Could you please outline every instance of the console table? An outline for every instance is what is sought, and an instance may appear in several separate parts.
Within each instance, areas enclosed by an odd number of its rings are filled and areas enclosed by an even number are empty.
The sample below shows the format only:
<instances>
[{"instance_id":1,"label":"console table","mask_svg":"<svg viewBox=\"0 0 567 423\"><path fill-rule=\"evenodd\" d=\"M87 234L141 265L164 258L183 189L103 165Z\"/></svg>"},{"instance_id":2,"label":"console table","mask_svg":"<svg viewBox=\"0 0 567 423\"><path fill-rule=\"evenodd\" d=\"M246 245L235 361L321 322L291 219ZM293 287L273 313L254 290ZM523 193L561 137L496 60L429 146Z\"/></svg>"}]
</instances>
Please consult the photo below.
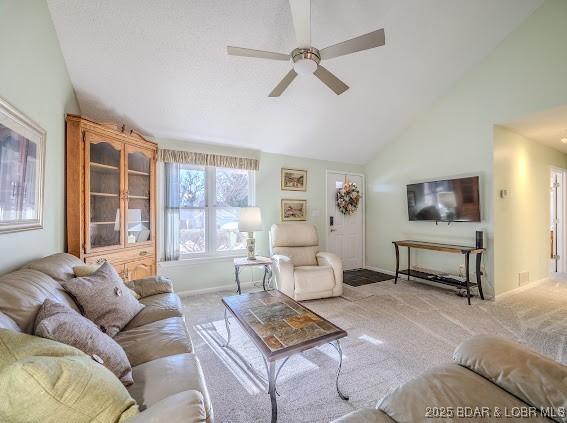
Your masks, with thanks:
<instances>
[{"instance_id":1,"label":"console table","mask_svg":"<svg viewBox=\"0 0 567 423\"><path fill-rule=\"evenodd\" d=\"M400 241L393 241L396 255L396 269L395 282L396 284L400 273L401 274L407 275L409 281L411 276L416 278L444 284L466 289L468 303L470 306L470 287L478 287L480 298L484 300L481 277L481 262L482 254L486 249L480 248L428 242L405 240ZM464 255L465 261L465 273L466 277L464 281L449 277L420 271L412 270L410 264L411 254L411 248L419 249ZM399 247L408 247L408 270L399 270L400 264L399 251ZM470 254L476 254L476 283L470 281Z\"/></svg>"}]
</instances>

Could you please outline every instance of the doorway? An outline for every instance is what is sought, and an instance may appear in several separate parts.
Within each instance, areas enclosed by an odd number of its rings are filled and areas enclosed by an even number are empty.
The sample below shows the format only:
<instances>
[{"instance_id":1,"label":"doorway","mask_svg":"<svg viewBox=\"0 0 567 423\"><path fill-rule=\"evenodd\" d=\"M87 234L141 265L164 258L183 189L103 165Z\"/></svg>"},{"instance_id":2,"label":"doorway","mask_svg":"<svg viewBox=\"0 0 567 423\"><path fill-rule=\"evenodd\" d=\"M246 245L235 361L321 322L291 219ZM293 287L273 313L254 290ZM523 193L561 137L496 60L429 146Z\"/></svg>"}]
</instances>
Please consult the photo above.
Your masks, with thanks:
<instances>
[{"instance_id":1,"label":"doorway","mask_svg":"<svg viewBox=\"0 0 567 423\"><path fill-rule=\"evenodd\" d=\"M564 213L564 194L566 178L566 171L562 169L552 168L550 176L550 272L555 273L565 273L565 242Z\"/></svg>"},{"instance_id":2,"label":"doorway","mask_svg":"<svg viewBox=\"0 0 567 423\"><path fill-rule=\"evenodd\" d=\"M364 228L365 222L364 189L364 175L354 173L328 170L326 176L326 184L327 188L326 197L326 219L327 241L327 251L331 252L339 256L343 261L343 266L344 270L360 269L364 267L365 243L365 238ZM338 208L336 199L337 191L342 188L347 181L355 183L359 189L362 195L359 205L356 211L350 215L343 214Z\"/></svg>"}]
</instances>

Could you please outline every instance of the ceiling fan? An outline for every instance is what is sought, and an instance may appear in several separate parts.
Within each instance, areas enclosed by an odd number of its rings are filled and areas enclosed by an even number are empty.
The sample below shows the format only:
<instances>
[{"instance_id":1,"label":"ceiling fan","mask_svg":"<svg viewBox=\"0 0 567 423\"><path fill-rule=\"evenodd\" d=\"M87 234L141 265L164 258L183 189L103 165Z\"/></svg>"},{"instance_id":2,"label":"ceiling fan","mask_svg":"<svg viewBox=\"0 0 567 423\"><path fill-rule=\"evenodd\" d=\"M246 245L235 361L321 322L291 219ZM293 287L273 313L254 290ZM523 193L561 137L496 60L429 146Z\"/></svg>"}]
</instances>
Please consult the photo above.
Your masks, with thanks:
<instances>
[{"instance_id":1,"label":"ceiling fan","mask_svg":"<svg viewBox=\"0 0 567 423\"><path fill-rule=\"evenodd\" d=\"M298 47L288 54L228 46L227 51L229 55L286 61L291 60L293 67L270 93L268 97L279 97L291 83L298 74L304 75L313 74L338 95L346 91L349 87L328 70L320 64L321 60L325 60L385 45L385 34L383 28L319 50L311 45L311 24L310 20L311 10L311 0L289 0Z\"/></svg>"}]
</instances>

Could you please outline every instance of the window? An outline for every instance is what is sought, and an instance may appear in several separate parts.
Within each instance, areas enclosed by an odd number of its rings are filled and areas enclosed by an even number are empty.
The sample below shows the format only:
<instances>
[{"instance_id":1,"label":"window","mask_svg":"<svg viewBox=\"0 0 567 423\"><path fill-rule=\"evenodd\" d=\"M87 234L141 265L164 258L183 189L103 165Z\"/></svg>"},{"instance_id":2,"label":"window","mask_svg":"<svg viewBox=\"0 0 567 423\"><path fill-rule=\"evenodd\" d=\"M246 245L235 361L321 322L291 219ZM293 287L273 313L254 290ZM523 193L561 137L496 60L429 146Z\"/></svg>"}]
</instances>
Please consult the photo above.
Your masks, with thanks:
<instances>
[{"instance_id":1,"label":"window","mask_svg":"<svg viewBox=\"0 0 567 423\"><path fill-rule=\"evenodd\" d=\"M167 193L169 197L166 202L166 224L170 226L166 231L166 259L190 258L204 256L228 255L245 249L245 235L238 231L239 209L254 204L254 172L245 170L180 164L166 164ZM173 253L168 254L168 246Z\"/></svg>"}]
</instances>

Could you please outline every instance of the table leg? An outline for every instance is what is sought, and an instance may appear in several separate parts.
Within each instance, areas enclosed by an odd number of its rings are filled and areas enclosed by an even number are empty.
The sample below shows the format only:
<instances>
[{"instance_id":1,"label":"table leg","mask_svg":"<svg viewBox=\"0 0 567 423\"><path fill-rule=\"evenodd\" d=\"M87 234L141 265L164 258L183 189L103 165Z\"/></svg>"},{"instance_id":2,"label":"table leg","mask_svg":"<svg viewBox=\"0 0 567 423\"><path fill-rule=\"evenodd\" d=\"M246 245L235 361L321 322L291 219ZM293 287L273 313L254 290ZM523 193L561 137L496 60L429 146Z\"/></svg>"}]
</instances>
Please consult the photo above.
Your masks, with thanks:
<instances>
[{"instance_id":1,"label":"table leg","mask_svg":"<svg viewBox=\"0 0 567 423\"><path fill-rule=\"evenodd\" d=\"M470 296L470 274L469 270L470 264L470 254L468 251L465 255L465 260L466 280L466 285L467 295L468 305L471 305Z\"/></svg>"},{"instance_id":2,"label":"table leg","mask_svg":"<svg viewBox=\"0 0 567 423\"><path fill-rule=\"evenodd\" d=\"M410 280L411 268L410 262L411 254L410 247L408 247L408 273L407 277L408 281Z\"/></svg>"},{"instance_id":3,"label":"table leg","mask_svg":"<svg viewBox=\"0 0 567 423\"><path fill-rule=\"evenodd\" d=\"M228 311L225 307L224 316L225 324L227 332L227 339L226 343L221 347L228 347L230 342L231 337L230 324L228 318Z\"/></svg>"},{"instance_id":4,"label":"table leg","mask_svg":"<svg viewBox=\"0 0 567 423\"><path fill-rule=\"evenodd\" d=\"M269 392L271 403L271 422L273 423L277 422L277 408L276 385L276 362L269 362L268 367Z\"/></svg>"},{"instance_id":5,"label":"table leg","mask_svg":"<svg viewBox=\"0 0 567 423\"><path fill-rule=\"evenodd\" d=\"M349 396L345 395L340 389L339 384L339 379L341 371L342 365L342 360L343 356L342 351L339 340L335 340L337 341L330 343L337 351L339 355L339 361L336 378L336 389L338 394L341 399L347 401L349 400Z\"/></svg>"},{"instance_id":6,"label":"table leg","mask_svg":"<svg viewBox=\"0 0 567 423\"><path fill-rule=\"evenodd\" d=\"M266 291L266 278L268 271L268 266L266 265L264 265L264 269L263 282L262 281L263 286L263 290Z\"/></svg>"},{"instance_id":7,"label":"table leg","mask_svg":"<svg viewBox=\"0 0 567 423\"><path fill-rule=\"evenodd\" d=\"M481 265L481 263L482 253L477 253L476 258L476 277L479 294L482 300L484 300L484 297L482 289Z\"/></svg>"},{"instance_id":8,"label":"table leg","mask_svg":"<svg viewBox=\"0 0 567 423\"><path fill-rule=\"evenodd\" d=\"M237 285L237 292L239 295L241 294L241 290L239 276L239 270L240 270L239 266L235 266L235 281Z\"/></svg>"},{"instance_id":9,"label":"table leg","mask_svg":"<svg viewBox=\"0 0 567 423\"><path fill-rule=\"evenodd\" d=\"M395 249L396 261L396 265L395 282L393 283L397 284L398 277L399 271L399 248L397 244L395 243L394 242Z\"/></svg>"}]
</instances>

